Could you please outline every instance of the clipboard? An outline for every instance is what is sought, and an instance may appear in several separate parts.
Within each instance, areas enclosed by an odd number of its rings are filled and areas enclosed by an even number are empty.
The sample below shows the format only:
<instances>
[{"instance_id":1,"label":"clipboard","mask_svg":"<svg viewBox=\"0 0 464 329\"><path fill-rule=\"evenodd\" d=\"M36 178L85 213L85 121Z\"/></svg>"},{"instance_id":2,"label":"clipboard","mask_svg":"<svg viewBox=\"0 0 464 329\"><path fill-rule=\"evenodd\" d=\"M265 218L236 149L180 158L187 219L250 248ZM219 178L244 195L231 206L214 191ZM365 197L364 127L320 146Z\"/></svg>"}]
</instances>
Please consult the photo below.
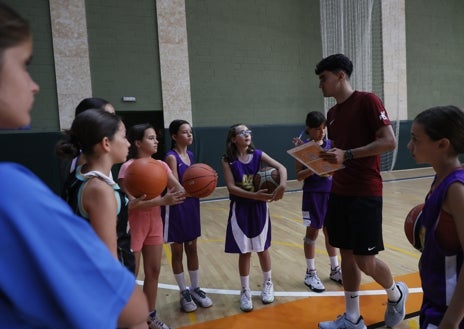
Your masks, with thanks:
<instances>
[{"instance_id":1,"label":"clipboard","mask_svg":"<svg viewBox=\"0 0 464 329\"><path fill-rule=\"evenodd\" d=\"M322 158L321 158L319 153L324 151L321 146L313 141L308 142L288 150L287 151L288 154L304 165L316 174L320 176L323 176L346 167L342 164L338 164L330 163Z\"/></svg>"}]
</instances>

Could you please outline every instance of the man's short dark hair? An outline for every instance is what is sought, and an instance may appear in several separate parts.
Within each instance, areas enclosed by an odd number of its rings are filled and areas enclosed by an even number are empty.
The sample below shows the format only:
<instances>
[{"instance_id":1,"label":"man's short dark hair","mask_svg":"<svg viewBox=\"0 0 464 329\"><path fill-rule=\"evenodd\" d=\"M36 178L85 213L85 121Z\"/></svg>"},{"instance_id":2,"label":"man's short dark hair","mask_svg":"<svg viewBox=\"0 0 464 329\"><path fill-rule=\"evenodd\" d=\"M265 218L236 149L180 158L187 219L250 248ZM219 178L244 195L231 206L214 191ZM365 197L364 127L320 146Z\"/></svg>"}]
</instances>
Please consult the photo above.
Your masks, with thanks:
<instances>
[{"instance_id":1,"label":"man's short dark hair","mask_svg":"<svg viewBox=\"0 0 464 329\"><path fill-rule=\"evenodd\" d=\"M342 54L335 54L327 57L321 60L317 65L315 71L316 75L320 74L324 71L328 71L336 73L343 71L350 77L352 73L353 69L353 65L350 59L346 56Z\"/></svg>"}]
</instances>

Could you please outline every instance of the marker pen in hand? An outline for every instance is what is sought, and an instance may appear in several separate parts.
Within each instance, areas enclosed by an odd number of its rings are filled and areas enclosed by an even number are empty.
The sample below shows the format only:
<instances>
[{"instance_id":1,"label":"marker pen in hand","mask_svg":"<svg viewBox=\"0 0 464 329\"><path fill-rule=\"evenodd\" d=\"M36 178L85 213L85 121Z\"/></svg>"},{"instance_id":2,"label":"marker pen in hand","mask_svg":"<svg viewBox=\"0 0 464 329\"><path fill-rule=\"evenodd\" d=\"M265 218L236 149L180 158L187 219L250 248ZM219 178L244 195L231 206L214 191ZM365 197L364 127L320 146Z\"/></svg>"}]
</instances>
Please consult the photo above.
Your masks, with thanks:
<instances>
[{"instance_id":1,"label":"marker pen in hand","mask_svg":"<svg viewBox=\"0 0 464 329\"><path fill-rule=\"evenodd\" d=\"M294 144L296 146L301 145L303 143L302 138L305 132L304 128L300 133L297 139L294 139L293 145Z\"/></svg>"}]
</instances>

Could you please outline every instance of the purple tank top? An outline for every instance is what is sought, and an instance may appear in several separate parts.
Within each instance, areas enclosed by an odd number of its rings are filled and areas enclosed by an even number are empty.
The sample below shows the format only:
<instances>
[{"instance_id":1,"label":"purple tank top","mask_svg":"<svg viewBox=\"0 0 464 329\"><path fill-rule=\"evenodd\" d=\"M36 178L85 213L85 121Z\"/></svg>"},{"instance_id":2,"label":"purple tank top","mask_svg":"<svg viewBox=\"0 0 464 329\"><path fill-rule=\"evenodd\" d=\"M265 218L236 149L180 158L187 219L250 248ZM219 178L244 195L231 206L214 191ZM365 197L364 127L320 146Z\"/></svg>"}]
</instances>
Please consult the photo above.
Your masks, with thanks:
<instances>
[{"instance_id":1,"label":"purple tank top","mask_svg":"<svg viewBox=\"0 0 464 329\"><path fill-rule=\"evenodd\" d=\"M450 174L427 196L421 218L421 230L425 231L425 240L423 249L419 264L419 269L424 295L424 300L427 300L427 310L423 310L435 324L439 323L449 303L456 286L459 273L463 263L463 253L462 249L457 252L447 252L440 247L436 239L434 234L444 199L451 183L458 182L464 183L464 169L458 169ZM464 323L461 323L460 328L464 327Z\"/></svg>"},{"instance_id":2,"label":"purple tank top","mask_svg":"<svg viewBox=\"0 0 464 329\"><path fill-rule=\"evenodd\" d=\"M173 150L169 150L166 154L166 157L170 155L172 155L176 158L177 166L177 172L179 180L179 182L182 182L183 176L185 172L189 167L189 165L184 163L177 152ZM194 156L192 152L188 150L187 149L187 153L189 157L190 161L190 165L194 164Z\"/></svg>"},{"instance_id":3,"label":"purple tank top","mask_svg":"<svg viewBox=\"0 0 464 329\"><path fill-rule=\"evenodd\" d=\"M254 191L253 180L254 175L259 171L260 167L262 152L261 150L255 149L251 155L252 156L251 160L247 163L242 162L237 159L229 163L234 179L236 185L247 191ZM230 195L230 200L244 200L244 198L238 197L234 195ZM245 200L250 200L249 198Z\"/></svg>"}]
</instances>

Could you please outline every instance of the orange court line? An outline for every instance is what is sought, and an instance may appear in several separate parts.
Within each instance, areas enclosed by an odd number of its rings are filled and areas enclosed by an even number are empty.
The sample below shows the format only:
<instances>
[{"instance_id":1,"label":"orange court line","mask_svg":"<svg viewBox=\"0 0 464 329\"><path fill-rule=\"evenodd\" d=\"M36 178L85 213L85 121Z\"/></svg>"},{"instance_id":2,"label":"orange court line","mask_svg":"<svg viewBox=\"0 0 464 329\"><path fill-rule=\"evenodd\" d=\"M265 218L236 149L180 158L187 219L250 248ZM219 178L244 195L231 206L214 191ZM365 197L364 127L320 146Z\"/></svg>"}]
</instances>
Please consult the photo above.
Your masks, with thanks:
<instances>
[{"instance_id":1,"label":"orange court line","mask_svg":"<svg viewBox=\"0 0 464 329\"><path fill-rule=\"evenodd\" d=\"M345 309L344 296L328 296L326 297L310 297L295 301L267 307L247 313L239 314L205 322L182 327L185 329L215 329L219 328L236 329L242 328L265 329L300 329L317 328L319 321L326 321L335 319L337 315L343 314ZM387 299L385 294L380 295L361 295L360 300L361 313L368 328L376 328L384 325L384 315ZM422 293L410 293L406 305L407 318L418 315L422 300ZM395 277L395 280L405 282L409 288L420 288L421 284L418 272ZM362 285L360 290L383 290L376 282Z\"/></svg>"}]
</instances>

